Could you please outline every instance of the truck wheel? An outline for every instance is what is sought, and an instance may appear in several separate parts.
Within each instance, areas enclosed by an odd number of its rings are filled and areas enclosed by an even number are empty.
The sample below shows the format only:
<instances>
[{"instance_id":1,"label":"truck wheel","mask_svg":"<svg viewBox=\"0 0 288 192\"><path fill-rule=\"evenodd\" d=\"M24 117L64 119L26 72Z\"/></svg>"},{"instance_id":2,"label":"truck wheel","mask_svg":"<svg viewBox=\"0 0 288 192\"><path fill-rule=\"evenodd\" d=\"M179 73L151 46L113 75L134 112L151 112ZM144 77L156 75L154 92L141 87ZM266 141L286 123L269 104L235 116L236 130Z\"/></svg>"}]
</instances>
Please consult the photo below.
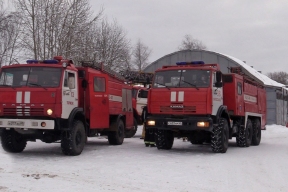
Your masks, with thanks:
<instances>
[{"instance_id":1,"label":"truck wheel","mask_svg":"<svg viewBox=\"0 0 288 192\"><path fill-rule=\"evenodd\" d=\"M261 125L259 119L255 119L253 122L253 132L252 141L252 145L255 145L256 146L260 144L261 138Z\"/></svg>"},{"instance_id":2,"label":"truck wheel","mask_svg":"<svg viewBox=\"0 0 288 192\"><path fill-rule=\"evenodd\" d=\"M137 128L138 124L137 126L137 121L134 117L134 128L133 129L125 130L125 138L129 138L133 137L136 133L137 132Z\"/></svg>"},{"instance_id":3,"label":"truck wheel","mask_svg":"<svg viewBox=\"0 0 288 192\"><path fill-rule=\"evenodd\" d=\"M168 150L172 148L174 140L174 136L172 131L166 130L159 130L157 131L156 140L156 145L158 149L163 149Z\"/></svg>"},{"instance_id":4,"label":"truck wheel","mask_svg":"<svg viewBox=\"0 0 288 192\"><path fill-rule=\"evenodd\" d=\"M251 144L253 132L252 124L250 119L247 120L246 129L243 128L245 127L240 127L240 129L237 137L236 138L236 142L239 147L249 147Z\"/></svg>"},{"instance_id":5,"label":"truck wheel","mask_svg":"<svg viewBox=\"0 0 288 192\"><path fill-rule=\"evenodd\" d=\"M218 126L215 126L213 129L211 137L211 143L212 151L216 153L226 153L226 152L228 148L229 130L227 120L223 118L221 118L220 117Z\"/></svg>"},{"instance_id":6,"label":"truck wheel","mask_svg":"<svg viewBox=\"0 0 288 192\"><path fill-rule=\"evenodd\" d=\"M27 140L20 134L17 132L13 130L2 130L1 137L1 143L4 150L8 152L14 153L18 153L22 152L25 148L27 144Z\"/></svg>"},{"instance_id":7,"label":"truck wheel","mask_svg":"<svg viewBox=\"0 0 288 192\"><path fill-rule=\"evenodd\" d=\"M82 122L78 120L74 120L71 130L62 133L61 146L61 147L63 154L73 156L80 155L84 148L84 147L87 137L86 135L84 126Z\"/></svg>"},{"instance_id":8,"label":"truck wheel","mask_svg":"<svg viewBox=\"0 0 288 192\"><path fill-rule=\"evenodd\" d=\"M110 145L121 145L123 143L125 134L124 131L125 130L123 121L121 120L119 120L117 124L117 131L112 131L108 133L108 140Z\"/></svg>"}]
</instances>

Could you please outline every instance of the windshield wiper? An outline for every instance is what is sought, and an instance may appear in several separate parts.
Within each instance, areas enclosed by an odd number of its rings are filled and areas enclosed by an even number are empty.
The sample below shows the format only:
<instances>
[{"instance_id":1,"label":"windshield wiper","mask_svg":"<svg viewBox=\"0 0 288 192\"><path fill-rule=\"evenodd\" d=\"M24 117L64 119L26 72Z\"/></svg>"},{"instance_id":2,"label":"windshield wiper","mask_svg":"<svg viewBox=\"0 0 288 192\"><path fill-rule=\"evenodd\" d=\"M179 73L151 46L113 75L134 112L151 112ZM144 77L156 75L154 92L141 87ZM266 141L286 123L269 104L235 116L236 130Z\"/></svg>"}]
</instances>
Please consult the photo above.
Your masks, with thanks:
<instances>
[{"instance_id":1,"label":"windshield wiper","mask_svg":"<svg viewBox=\"0 0 288 192\"><path fill-rule=\"evenodd\" d=\"M198 90L200 89L196 86L196 85L186 81L182 80L181 81L190 85L194 87Z\"/></svg>"},{"instance_id":2,"label":"windshield wiper","mask_svg":"<svg viewBox=\"0 0 288 192\"><path fill-rule=\"evenodd\" d=\"M163 86L168 89L170 90L171 89L167 86L163 84L159 83L156 82L156 84Z\"/></svg>"},{"instance_id":3,"label":"windshield wiper","mask_svg":"<svg viewBox=\"0 0 288 192\"><path fill-rule=\"evenodd\" d=\"M15 89L15 87L11 85L4 84L0 85L1 86L8 87L12 87L10 88Z\"/></svg>"},{"instance_id":4,"label":"windshield wiper","mask_svg":"<svg viewBox=\"0 0 288 192\"><path fill-rule=\"evenodd\" d=\"M28 83L28 85L31 85L41 87L45 89L46 90L48 89L39 84L35 83Z\"/></svg>"}]
</instances>

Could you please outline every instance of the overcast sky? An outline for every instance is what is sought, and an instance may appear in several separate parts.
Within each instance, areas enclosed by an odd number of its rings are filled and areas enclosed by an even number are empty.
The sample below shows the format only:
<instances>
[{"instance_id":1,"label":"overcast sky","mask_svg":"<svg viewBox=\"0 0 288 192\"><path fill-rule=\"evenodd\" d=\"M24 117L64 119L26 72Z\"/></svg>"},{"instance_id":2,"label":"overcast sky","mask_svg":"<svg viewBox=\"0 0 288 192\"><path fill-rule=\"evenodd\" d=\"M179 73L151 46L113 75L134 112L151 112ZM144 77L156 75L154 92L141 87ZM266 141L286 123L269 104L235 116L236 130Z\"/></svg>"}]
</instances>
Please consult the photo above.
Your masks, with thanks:
<instances>
[{"instance_id":1,"label":"overcast sky","mask_svg":"<svg viewBox=\"0 0 288 192\"><path fill-rule=\"evenodd\" d=\"M127 36L133 44L140 38L142 42L152 49L152 53L149 60L152 62L166 55L177 51L180 44L184 36L188 34L201 41L207 46L208 50L230 55L244 61L251 66L265 74L269 72L282 71L288 72L288 0L223 0L219 1L205 0L104 0L90 0L94 11L97 12L102 5L105 9L104 13L109 20L116 19L119 25L127 32Z\"/></svg>"}]
</instances>

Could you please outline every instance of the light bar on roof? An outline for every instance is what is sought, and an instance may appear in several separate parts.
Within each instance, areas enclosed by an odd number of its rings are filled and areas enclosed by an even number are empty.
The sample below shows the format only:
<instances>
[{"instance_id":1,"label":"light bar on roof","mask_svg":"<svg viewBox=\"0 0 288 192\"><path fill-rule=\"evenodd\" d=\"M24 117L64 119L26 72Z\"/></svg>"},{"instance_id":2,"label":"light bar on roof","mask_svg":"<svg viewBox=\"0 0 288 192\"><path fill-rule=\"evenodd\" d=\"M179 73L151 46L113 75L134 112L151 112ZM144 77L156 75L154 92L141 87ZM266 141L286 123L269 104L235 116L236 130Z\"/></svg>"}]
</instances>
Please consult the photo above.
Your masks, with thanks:
<instances>
[{"instance_id":1,"label":"light bar on roof","mask_svg":"<svg viewBox=\"0 0 288 192\"><path fill-rule=\"evenodd\" d=\"M192 61L190 62L177 62L176 65L182 65L195 64L195 65L198 64L205 64L204 61Z\"/></svg>"},{"instance_id":2,"label":"light bar on roof","mask_svg":"<svg viewBox=\"0 0 288 192\"><path fill-rule=\"evenodd\" d=\"M26 63L28 64L39 63L39 61L37 60L27 60Z\"/></svg>"},{"instance_id":3,"label":"light bar on roof","mask_svg":"<svg viewBox=\"0 0 288 192\"><path fill-rule=\"evenodd\" d=\"M44 60L43 63L48 64L57 64L60 63L56 60Z\"/></svg>"}]
</instances>

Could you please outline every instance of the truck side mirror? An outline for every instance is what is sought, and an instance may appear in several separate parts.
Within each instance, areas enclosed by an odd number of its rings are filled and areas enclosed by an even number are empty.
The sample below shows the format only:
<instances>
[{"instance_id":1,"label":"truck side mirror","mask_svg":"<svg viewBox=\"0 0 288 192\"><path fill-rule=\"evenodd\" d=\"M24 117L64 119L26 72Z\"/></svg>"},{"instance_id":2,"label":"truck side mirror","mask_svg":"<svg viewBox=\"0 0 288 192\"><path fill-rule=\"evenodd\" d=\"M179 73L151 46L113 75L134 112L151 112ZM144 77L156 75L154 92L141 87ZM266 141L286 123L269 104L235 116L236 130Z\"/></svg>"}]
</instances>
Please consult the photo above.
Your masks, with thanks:
<instances>
[{"instance_id":1,"label":"truck side mirror","mask_svg":"<svg viewBox=\"0 0 288 192\"><path fill-rule=\"evenodd\" d=\"M221 82L216 82L215 85L215 87L219 88L223 86L223 83Z\"/></svg>"},{"instance_id":2,"label":"truck side mirror","mask_svg":"<svg viewBox=\"0 0 288 192\"><path fill-rule=\"evenodd\" d=\"M87 88L87 80L83 79L82 82L82 88L85 88L83 89Z\"/></svg>"},{"instance_id":3,"label":"truck side mirror","mask_svg":"<svg viewBox=\"0 0 288 192\"><path fill-rule=\"evenodd\" d=\"M216 82L221 82L222 76L222 75L221 71L217 71L216 74Z\"/></svg>"},{"instance_id":4,"label":"truck side mirror","mask_svg":"<svg viewBox=\"0 0 288 192\"><path fill-rule=\"evenodd\" d=\"M219 88L223 86L223 83L221 82L222 78L222 74L221 71L216 71L216 78L215 87Z\"/></svg>"}]
</instances>

